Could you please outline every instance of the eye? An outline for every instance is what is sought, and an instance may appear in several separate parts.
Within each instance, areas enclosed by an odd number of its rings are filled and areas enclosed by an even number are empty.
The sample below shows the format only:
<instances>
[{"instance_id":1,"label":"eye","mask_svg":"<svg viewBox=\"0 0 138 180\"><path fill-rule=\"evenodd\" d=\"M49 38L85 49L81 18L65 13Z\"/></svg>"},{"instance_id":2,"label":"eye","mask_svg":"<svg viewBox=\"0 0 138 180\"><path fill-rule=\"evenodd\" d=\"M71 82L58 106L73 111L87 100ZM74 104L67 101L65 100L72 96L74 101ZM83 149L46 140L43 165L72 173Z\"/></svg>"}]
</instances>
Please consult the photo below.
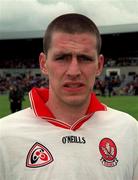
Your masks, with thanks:
<instances>
[{"instance_id":1,"label":"eye","mask_svg":"<svg viewBox=\"0 0 138 180\"><path fill-rule=\"evenodd\" d=\"M57 60L64 60L65 59L65 55L60 55L62 56L58 56L54 59Z\"/></svg>"},{"instance_id":2,"label":"eye","mask_svg":"<svg viewBox=\"0 0 138 180\"><path fill-rule=\"evenodd\" d=\"M62 62L65 61L63 62L68 61L71 59L71 55L69 54L60 54L62 55L57 55L55 58L56 61Z\"/></svg>"},{"instance_id":3,"label":"eye","mask_svg":"<svg viewBox=\"0 0 138 180\"><path fill-rule=\"evenodd\" d=\"M79 61L86 62L91 62L95 60L94 58L86 55L79 55L78 58Z\"/></svg>"}]
</instances>

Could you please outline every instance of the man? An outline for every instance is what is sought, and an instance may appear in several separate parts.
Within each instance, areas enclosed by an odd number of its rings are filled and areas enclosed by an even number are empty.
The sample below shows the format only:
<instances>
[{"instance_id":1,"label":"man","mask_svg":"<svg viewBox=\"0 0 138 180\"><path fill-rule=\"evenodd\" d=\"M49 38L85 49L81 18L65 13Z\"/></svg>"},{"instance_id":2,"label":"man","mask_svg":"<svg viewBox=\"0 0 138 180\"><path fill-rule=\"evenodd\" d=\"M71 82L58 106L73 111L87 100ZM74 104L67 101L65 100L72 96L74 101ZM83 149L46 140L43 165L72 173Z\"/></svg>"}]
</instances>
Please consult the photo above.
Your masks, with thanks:
<instances>
[{"instance_id":1,"label":"man","mask_svg":"<svg viewBox=\"0 0 138 180\"><path fill-rule=\"evenodd\" d=\"M19 180L17 179L30 180L36 179L43 180L125 180L138 180L138 124L136 120L127 114L110 108L100 103L91 90L94 85L95 79L102 71L104 60L103 55L100 55L101 41L99 32L95 24L88 17L78 14L66 14L58 17L50 23L46 31L43 42L44 50L40 55L39 59L41 71L49 77L49 89L45 89L33 88L30 93L31 107L19 112L6 117L0 120L0 180Z\"/></svg>"},{"instance_id":2,"label":"man","mask_svg":"<svg viewBox=\"0 0 138 180\"><path fill-rule=\"evenodd\" d=\"M23 93L20 88L16 85L12 85L10 88L9 92L9 96L10 108L11 112L13 113L22 109L23 94Z\"/></svg>"}]
</instances>

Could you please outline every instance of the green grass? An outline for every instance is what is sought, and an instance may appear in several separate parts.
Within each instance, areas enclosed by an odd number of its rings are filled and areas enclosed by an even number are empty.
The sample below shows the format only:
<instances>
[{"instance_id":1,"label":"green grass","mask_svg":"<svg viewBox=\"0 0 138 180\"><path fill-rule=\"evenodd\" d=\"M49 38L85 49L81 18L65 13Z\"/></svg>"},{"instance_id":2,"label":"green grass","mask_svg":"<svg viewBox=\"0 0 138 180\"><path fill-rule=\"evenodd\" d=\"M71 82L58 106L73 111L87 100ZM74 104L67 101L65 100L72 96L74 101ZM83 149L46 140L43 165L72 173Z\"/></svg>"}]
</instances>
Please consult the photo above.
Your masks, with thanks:
<instances>
[{"instance_id":1,"label":"green grass","mask_svg":"<svg viewBox=\"0 0 138 180\"><path fill-rule=\"evenodd\" d=\"M8 96L6 95L0 95L0 118L5 116L11 113L10 110L10 104L8 98ZM23 106L22 107L23 109L30 106L29 99L28 101L28 96L26 96L24 101L23 102Z\"/></svg>"},{"instance_id":2,"label":"green grass","mask_svg":"<svg viewBox=\"0 0 138 180\"><path fill-rule=\"evenodd\" d=\"M138 120L138 96L112 96L114 97L109 98L111 97L99 97L99 98L101 101L102 102L110 107L111 107L118 110L125 112L131 115Z\"/></svg>"},{"instance_id":3,"label":"green grass","mask_svg":"<svg viewBox=\"0 0 138 180\"><path fill-rule=\"evenodd\" d=\"M123 111L128 113L134 117L138 120L138 96L116 96L109 98L111 97L99 97L101 96L98 97L101 101L102 102L110 107ZM6 116L6 115L10 114L10 111L8 97L7 95L1 95L0 98L0 117ZM23 101L23 108L29 107L30 105L27 95L25 98L25 101Z\"/></svg>"}]
</instances>

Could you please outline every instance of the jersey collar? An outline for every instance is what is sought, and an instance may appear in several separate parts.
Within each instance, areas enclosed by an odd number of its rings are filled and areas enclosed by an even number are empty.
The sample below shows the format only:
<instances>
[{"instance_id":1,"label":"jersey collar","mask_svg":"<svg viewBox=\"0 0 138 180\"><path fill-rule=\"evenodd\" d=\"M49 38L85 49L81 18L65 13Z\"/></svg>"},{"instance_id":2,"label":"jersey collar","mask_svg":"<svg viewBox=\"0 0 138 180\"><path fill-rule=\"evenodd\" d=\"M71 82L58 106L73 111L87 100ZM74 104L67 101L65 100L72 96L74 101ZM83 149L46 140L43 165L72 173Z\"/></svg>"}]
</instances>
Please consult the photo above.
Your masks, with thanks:
<instances>
[{"instance_id":1,"label":"jersey collar","mask_svg":"<svg viewBox=\"0 0 138 180\"><path fill-rule=\"evenodd\" d=\"M81 118L75 122L72 126L68 124L56 119L52 113L46 105L47 99L48 101L49 94L49 90L46 88L33 88L29 93L29 97L31 105L32 108L36 116L46 120L56 126L67 129L75 130L77 129L92 116L95 112L100 111L104 111L106 110L106 106L105 106L99 102L99 101L96 97L94 93L91 94L91 99L86 115Z\"/></svg>"}]
</instances>

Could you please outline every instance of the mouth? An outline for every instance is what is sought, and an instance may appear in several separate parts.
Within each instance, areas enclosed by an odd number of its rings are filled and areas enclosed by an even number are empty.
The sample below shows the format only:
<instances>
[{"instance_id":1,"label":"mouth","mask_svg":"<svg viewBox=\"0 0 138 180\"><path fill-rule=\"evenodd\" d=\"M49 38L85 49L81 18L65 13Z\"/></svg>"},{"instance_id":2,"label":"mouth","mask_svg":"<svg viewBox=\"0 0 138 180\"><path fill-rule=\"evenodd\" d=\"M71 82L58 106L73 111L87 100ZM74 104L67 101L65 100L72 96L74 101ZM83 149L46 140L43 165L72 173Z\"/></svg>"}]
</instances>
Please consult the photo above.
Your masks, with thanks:
<instances>
[{"instance_id":1,"label":"mouth","mask_svg":"<svg viewBox=\"0 0 138 180\"><path fill-rule=\"evenodd\" d=\"M82 87L83 89L85 85L83 83L79 82L67 82L69 83L65 83L63 86L66 90L71 91L77 91L82 89Z\"/></svg>"}]
</instances>

